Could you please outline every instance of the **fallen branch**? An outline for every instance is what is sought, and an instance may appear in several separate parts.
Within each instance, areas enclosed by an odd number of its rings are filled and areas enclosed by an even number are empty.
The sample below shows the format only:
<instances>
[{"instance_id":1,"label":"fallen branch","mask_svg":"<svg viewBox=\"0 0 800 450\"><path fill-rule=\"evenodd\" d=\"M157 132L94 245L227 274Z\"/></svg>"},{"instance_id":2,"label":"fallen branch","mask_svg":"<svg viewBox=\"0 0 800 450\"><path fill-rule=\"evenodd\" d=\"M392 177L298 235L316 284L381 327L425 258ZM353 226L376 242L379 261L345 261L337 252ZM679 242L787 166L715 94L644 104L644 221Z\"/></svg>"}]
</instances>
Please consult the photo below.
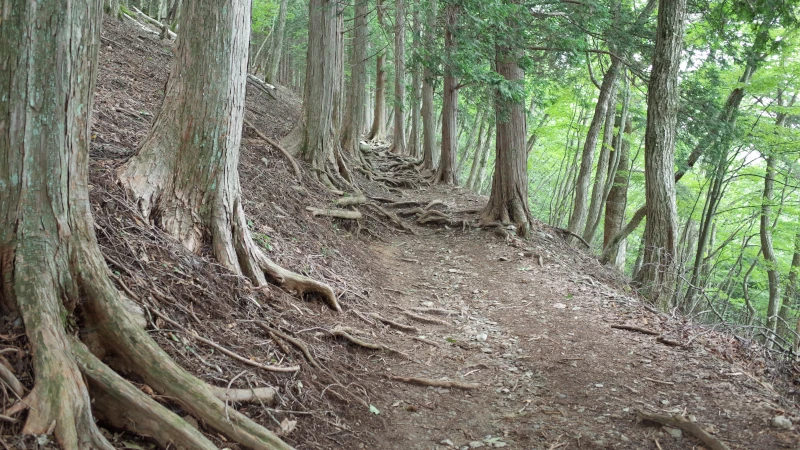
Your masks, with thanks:
<instances>
[{"instance_id":1,"label":"fallen branch","mask_svg":"<svg viewBox=\"0 0 800 450\"><path fill-rule=\"evenodd\" d=\"M294 157L285 149L275 141L266 136L263 132L256 128L254 124L245 118L244 122L248 127L252 128L259 137L264 140L270 145L280 151L286 159L288 159L293 168L293 170L298 181L302 181L302 173L298 164Z\"/></svg>"},{"instance_id":2,"label":"fallen branch","mask_svg":"<svg viewBox=\"0 0 800 450\"><path fill-rule=\"evenodd\" d=\"M557 227L553 227L555 230L563 234L571 236L577 239L585 245L587 249L591 249L591 245L584 239L579 235L569 230L563 228Z\"/></svg>"},{"instance_id":3,"label":"fallen branch","mask_svg":"<svg viewBox=\"0 0 800 450\"><path fill-rule=\"evenodd\" d=\"M399 323L395 321L388 319L384 318L376 313L372 313L370 316L383 323L399 330L407 332L417 333L420 331L415 327Z\"/></svg>"},{"instance_id":4,"label":"fallen branch","mask_svg":"<svg viewBox=\"0 0 800 450\"><path fill-rule=\"evenodd\" d=\"M641 411L637 411L638 417L643 420L656 423L667 426L678 428L696 437L712 450L730 450L728 446L709 434L698 425L677 414L669 415L663 415L651 414Z\"/></svg>"},{"instance_id":5,"label":"fallen branch","mask_svg":"<svg viewBox=\"0 0 800 450\"><path fill-rule=\"evenodd\" d=\"M273 92L276 88L274 86L263 81L251 74L247 74L247 81L251 83L277 101L277 98Z\"/></svg>"},{"instance_id":6,"label":"fallen branch","mask_svg":"<svg viewBox=\"0 0 800 450\"><path fill-rule=\"evenodd\" d=\"M677 341L667 339L662 336L659 336L656 341L665 345L675 347L683 347L684 345Z\"/></svg>"},{"instance_id":7,"label":"fallen branch","mask_svg":"<svg viewBox=\"0 0 800 450\"><path fill-rule=\"evenodd\" d=\"M214 386L210 386L210 388L215 397L223 401L227 401L239 403L250 403L258 401L268 404L274 403L277 392L276 389L269 387L245 389L230 389Z\"/></svg>"},{"instance_id":8,"label":"fallen branch","mask_svg":"<svg viewBox=\"0 0 800 450\"><path fill-rule=\"evenodd\" d=\"M322 369L313 357L305 343L298 339L292 337L276 329L271 328L266 323L260 322L256 324L266 331L271 335L275 335L297 347L303 354L309 363L309 364L318 369Z\"/></svg>"},{"instance_id":9,"label":"fallen branch","mask_svg":"<svg viewBox=\"0 0 800 450\"><path fill-rule=\"evenodd\" d=\"M364 216L358 211L354 211L339 209L327 209L312 207L310 206L305 209L313 214L313 216L324 216L344 219L355 220L361 220Z\"/></svg>"},{"instance_id":10,"label":"fallen branch","mask_svg":"<svg viewBox=\"0 0 800 450\"><path fill-rule=\"evenodd\" d=\"M400 377L389 375L386 377L392 380L416 385L447 388L454 388L467 390L478 389L482 387L480 384L445 380L440 380L411 377Z\"/></svg>"},{"instance_id":11,"label":"fallen branch","mask_svg":"<svg viewBox=\"0 0 800 450\"><path fill-rule=\"evenodd\" d=\"M647 329L633 326L625 325L611 325L611 328L629 331L637 332L649 335L657 336L661 334L660 333Z\"/></svg>"},{"instance_id":12,"label":"fallen branch","mask_svg":"<svg viewBox=\"0 0 800 450\"><path fill-rule=\"evenodd\" d=\"M177 39L177 34L171 31L166 25L159 21L147 15L137 8L132 6L131 7L132 10L137 13L137 17L144 19L144 21L149 23L154 26L158 27L162 32L166 31L167 35L172 39Z\"/></svg>"}]
</instances>

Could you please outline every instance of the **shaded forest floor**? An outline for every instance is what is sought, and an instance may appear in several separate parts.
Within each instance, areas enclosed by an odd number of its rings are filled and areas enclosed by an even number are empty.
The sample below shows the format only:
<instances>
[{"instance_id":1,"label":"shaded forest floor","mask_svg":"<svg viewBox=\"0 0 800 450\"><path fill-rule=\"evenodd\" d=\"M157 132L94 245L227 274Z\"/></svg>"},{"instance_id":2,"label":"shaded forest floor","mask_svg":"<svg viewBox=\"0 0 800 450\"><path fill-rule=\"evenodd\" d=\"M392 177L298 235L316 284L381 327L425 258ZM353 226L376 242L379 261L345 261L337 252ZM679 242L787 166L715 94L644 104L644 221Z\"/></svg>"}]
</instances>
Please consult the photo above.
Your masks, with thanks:
<instances>
[{"instance_id":1,"label":"shaded forest floor","mask_svg":"<svg viewBox=\"0 0 800 450\"><path fill-rule=\"evenodd\" d=\"M300 299L279 289L255 290L244 280L225 272L204 254L192 255L138 217L134 206L114 182L114 171L144 138L160 106L171 60L170 44L142 30L106 20L93 125L91 195L100 243L120 290L147 310L150 334L183 365L210 384L243 388L269 386L280 388L275 404L231 405L276 431L298 449L443 449L447 448L584 449L665 449L704 448L694 436L637 419L636 412L685 414L733 449L800 448L800 432L771 425L777 415L800 423L790 367L764 359L758 346L645 307L618 272L601 266L592 256L568 246L558 231L538 223L529 242L503 233L469 226L486 199L459 188L430 186L377 145L370 154L376 167L401 172L409 186L395 187L362 178L359 186L386 211L401 213L428 206L454 219L449 227L435 221L424 226L407 217L395 224L374 207L358 207L366 216L360 222L312 216L305 207L332 207L337 197L311 181L297 182L287 161L250 129L245 129L240 169L248 216L255 239L279 264L332 285L345 312L337 315L314 298ZM278 87L275 99L258 90L248 90L247 118L268 137L285 136L300 117L301 106L295 94ZM24 351L3 354L28 389L33 385L29 358L18 323L4 321L0 343ZM106 430L118 448L152 448L152 444L117 430ZM34 448L15 437L19 425L1 424L0 437L11 448ZM398 379L411 377L455 382L461 386L419 386ZM383 351L360 347L342 338L342 332L383 347ZM243 357L237 361L191 336L198 335ZM276 372L256 368L252 363L299 367L298 371ZM200 422L198 426L221 448L231 445ZM167 324L153 312L170 317L184 329ZM611 328L622 324L654 333ZM306 344L311 360L291 340Z\"/></svg>"}]
</instances>

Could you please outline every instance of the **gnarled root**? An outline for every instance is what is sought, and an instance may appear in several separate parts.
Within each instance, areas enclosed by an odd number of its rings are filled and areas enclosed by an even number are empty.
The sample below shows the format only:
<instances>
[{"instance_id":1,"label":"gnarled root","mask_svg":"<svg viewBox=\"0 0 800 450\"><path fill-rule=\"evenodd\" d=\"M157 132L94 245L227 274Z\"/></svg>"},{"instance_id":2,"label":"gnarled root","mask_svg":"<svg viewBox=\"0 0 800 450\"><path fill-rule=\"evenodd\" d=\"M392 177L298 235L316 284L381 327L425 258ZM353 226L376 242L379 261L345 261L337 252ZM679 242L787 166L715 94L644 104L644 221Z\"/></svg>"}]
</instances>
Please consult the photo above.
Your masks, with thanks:
<instances>
[{"instance_id":1,"label":"gnarled root","mask_svg":"<svg viewBox=\"0 0 800 450\"><path fill-rule=\"evenodd\" d=\"M88 379L95 399L94 406L99 417L116 427L125 429L154 439L165 448L177 444L184 449L214 450L218 448L202 434L181 418L134 387L90 353L82 343L74 341L72 347L82 372Z\"/></svg>"}]
</instances>

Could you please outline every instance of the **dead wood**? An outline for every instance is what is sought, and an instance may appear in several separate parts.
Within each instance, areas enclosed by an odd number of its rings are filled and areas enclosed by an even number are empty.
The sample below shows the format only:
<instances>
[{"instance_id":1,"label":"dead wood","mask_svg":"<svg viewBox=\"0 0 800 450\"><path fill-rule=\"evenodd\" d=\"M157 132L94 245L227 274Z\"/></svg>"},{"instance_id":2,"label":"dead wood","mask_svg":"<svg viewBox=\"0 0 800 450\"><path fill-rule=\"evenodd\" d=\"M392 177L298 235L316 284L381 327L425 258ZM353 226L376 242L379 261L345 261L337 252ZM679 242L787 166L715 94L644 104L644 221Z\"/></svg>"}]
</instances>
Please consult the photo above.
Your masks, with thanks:
<instances>
[{"instance_id":1,"label":"dead wood","mask_svg":"<svg viewBox=\"0 0 800 450\"><path fill-rule=\"evenodd\" d=\"M657 336L661 333L643 328L633 326L625 325L610 325L611 328L623 330L637 332L649 335Z\"/></svg>"},{"instance_id":2,"label":"dead wood","mask_svg":"<svg viewBox=\"0 0 800 450\"><path fill-rule=\"evenodd\" d=\"M245 125L249 127L254 130L259 137L264 140L270 145L275 148L282 153L285 158L289 161L293 168L293 170L298 181L302 181L302 172L297 162L293 156L285 149L275 141L267 136L257 128L255 126L252 122L245 118L244 121Z\"/></svg>"},{"instance_id":3,"label":"dead wood","mask_svg":"<svg viewBox=\"0 0 800 450\"><path fill-rule=\"evenodd\" d=\"M571 236L577 239L585 245L587 249L591 249L591 245L584 239L579 235L569 230L563 228L557 227L551 227L557 231L563 235L561 236L567 235Z\"/></svg>"},{"instance_id":4,"label":"dead wood","mask_svg":"<svg viewBox=\"0 0 800 450\"><path fill-rule=\"evenodd\" d=\"M344 219L353 220L359 220L363 219L363 215L359 211L355 211L331 208L329 209L317 208L309 206L305 209L313 214L313 216L324 216Z\"/></svg>"},{"instance_id":5,"label":"dead wood","mask_svg":"<svg viewBox=\"0 0 800 450\"><path fill-rule=\"evenodd\" d=\"M273 388L269 387L246 389L234 389L211 386L211 390L215 397L223 401L227 401L239 403L250 403L258 401L266 404L270 404L274 403L277 390Z\"/></svg>"},{"instance_id":6,"label":"dead wood","mask_svg":"<svg viewBox=\"0 0 800 450\"><path fill-rule=\"evenodd\" d=\"M399 323L395 321L385 318L376 313L372 313L370 316L383 323L389 326L405 332L419 333L419 330L415 327Z\"/></svg>"},{"instance_id":7,"label":"dead wood","mask_svg":"<svg viewBox=\"0 0 800 450\"><path fill-rule=\"evenodd\" d=\"M274 99L277 100L274 92L276 89L274 86L263 81L251 74L247 74L247 81L257 87L258 89L267 94Z\"/></svg>"},{"instance_id":8,"label":"dead wood","mask_svg":"<svg viewBox=\"0 0 800 450\"><path fill-rule=\"evenodd\" d=\"M728 446L711 435L699 426L682 416L677 414L669 415L662 415L646 413L642 411L637 411L638 417L642 420L656 423L667 426L678 428L694 436L706 445L712 450L730 450Z\"/></svg>"},{"instance_id":9,"label":"dead wood","mask_svg":"<svg viewBox=\"0 0 800 450\"><path fill-rule=\"evenodd\" d=\"M428 379L424 378L408 377L400 377L389 375L386 377L392 380L416 385L446 388L454 388L466 390L478 389L482 387L480 384L445 380Z\"/></svg>"},{"instance_id":10,"label":"dead wood","mask_svg":"<svg viewBox=\"0 0 800 450\"><path fill-rule=\"evenodd\" d=\"M157 20L147 15L137 8L131 5L131 10L137 13L137 17L152 25L157 27L162 33L165 32L172 39L177 39L177 34L171 31L168 26Z\"/></svg>"},{"instance_id":11,"label":"dead wood","mask_svg":"<svg viewBox=\"0 0 800 450\"><path fill-rule=\"evenodd\" d=\"M680 342L668 339L662 336L659 336L656 341L665 345L675 347L684 347L684 344L680 343Z\"/></svg>"},{"instance_id":12,"label":"dead wood","mask_svg":"<svg viewBox=\"0 0 800 450\"><path fill-rule=\"evenodd\" d=\"M322 369L313 357L305 343L276 329L270 327L265 323L261 322L257 322L257 325L269 333L289 342L300 350L309 363L309 364L318 369Z\"/></svg>"}]
</instances>

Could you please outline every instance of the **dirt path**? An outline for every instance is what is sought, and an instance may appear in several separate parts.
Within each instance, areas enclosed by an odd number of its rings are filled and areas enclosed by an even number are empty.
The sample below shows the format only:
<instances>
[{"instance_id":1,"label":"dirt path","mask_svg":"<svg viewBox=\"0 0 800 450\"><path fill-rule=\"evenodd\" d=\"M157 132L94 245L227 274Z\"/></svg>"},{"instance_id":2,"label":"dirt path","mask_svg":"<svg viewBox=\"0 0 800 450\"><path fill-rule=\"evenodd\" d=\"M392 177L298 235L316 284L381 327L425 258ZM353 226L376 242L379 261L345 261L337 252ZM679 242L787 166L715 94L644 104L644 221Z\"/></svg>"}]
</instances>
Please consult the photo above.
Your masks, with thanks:
<instances>
[{"instance_id":1,"label":"dirt path","mask_svg":"<svg viewBox=\"0 0 800 450\"><path fill-rule=\"evenodd\" d=\"M681 321L654 313L614 286L613 276L589 257L567 247L560 238L540 229L531 242L515 244L486 231L420 229L419 236L402 235L372 247L377 263L388 276L382 289L391 302L383 308L382 316L418 326L418 333L386 329L379 339L409 354L411 359L375 360L375 382L382 385L380 397L372 400L386 426L375 433L381 449L506 448L532 449L601 448L662 449L707 448L685 432L638 421L636 411L686 414L732 448L747 449L799 448L799 432L770 426L770 419L783 413L777 396L767 386L751 378L745 370L712 353L725 354L729 349L716 333L680 335ZM442 379L481 384L473 390L417 386L388 379L392 376ZM448 325L424 324L403 316L401 309L434 308L453 311L441 317ZM692 342L688 347L675 347L657 341L658 336L614 328L610 325L631 325L664 334L667 341ZM409 336L421 337L430 343L416 341L408 348ZM434 193L421 194L432 199Z\"/></svg>"}]
</instances>

